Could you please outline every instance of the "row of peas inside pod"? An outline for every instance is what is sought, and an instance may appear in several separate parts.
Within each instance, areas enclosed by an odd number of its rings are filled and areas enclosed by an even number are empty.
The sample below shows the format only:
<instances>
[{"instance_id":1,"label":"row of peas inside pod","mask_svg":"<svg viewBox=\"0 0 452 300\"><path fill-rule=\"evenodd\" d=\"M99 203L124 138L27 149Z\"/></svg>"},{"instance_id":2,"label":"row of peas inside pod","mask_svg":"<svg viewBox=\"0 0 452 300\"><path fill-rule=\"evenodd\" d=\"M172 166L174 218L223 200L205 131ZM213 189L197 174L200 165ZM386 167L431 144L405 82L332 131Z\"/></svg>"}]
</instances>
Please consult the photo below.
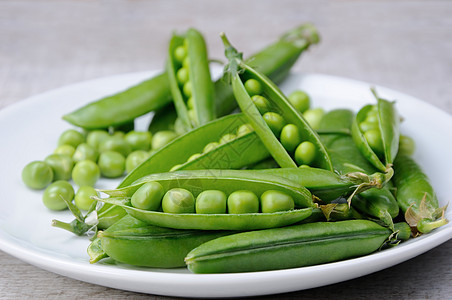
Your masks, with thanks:
<instances>
[{"instance_id":1,"label":"row of peas inside pod","mask_svg":"<svg viewBox=\"0 0 452 300\"><path fill-rule=\"evenodd\" d=\"M240 190L232 192L228 195L224 192L220 190L207 190L203 191L195 198L192 192L183 188L173 188L165 192L164 186L157 182L149 182L142 185L131 197L131 204L133 207L145 210L162 211L168 213L227 214L225 213L235 214L258 213L258 212L269 213L294 209L294 201L291 196L281 191L273 190L266 191L259 197L251 191L247 190Z\"/></svg>"},{"instance_id":2,"label":"row of peas inside pod","mask_svg":"<svg viewBox=\"0 0 452 300\"><path fill-rule=\"evenodd\" d=\"M303 140L300 128L284 119L283 114L277 112L278 108L272 105L270 101L265 96L261 83L255 79L247 79L244 84L245 88L262 117L275 136L277 137L283 146L293 157L296 162L299 166L312 164L315 158L316 152L316 146L310 141ZM320 108L310 109L310 97L306 92L299 90L294 90L288 97L289 101L295 109L302 114L313 129L317 128L320 121L324 114L324 110Z\"/></svg>"},{"instance_id":3,"label":"row of peas inside pod","mask_svg":"<svg viewBox=\"0 0 452 300\"><path fill-rule=\"evenodd\" d=\"M68 129L60 135L57 146L52 154L48 155L44 160L37 160L29 163L22 169L22 179L26 186L32 189L40 190L45 189L42 198L44 205L51 210L63 210L68 208L63 198L68 201L73 201L79 209L88 210L94 201L90 197L97 195L95 186L100 177L107 178L118 178L131 171L149 157L153 151L158 150L177 137L176 133L169 131L160 131L153 135L147 131L130 131L126 133L122 131L93 130L88 132L81 132L74 129ZM70 180L79 188L76 193Z\"/></svg>"}]
</instances>

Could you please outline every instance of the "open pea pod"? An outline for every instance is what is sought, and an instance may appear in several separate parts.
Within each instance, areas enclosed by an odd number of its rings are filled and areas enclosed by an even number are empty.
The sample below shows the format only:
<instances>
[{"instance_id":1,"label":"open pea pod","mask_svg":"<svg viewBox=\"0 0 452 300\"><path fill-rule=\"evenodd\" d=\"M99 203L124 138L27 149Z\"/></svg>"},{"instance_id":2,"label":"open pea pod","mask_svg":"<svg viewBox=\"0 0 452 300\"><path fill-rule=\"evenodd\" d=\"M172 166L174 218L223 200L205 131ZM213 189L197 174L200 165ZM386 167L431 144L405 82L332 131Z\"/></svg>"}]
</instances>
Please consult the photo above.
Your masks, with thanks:
<instances>
[{"instance_id":1,"label":"open pea pod","mask_svg":"<svg viewBox=\"0 0 452 300\"><path fill-rule=\"evenodd\" d=\"M366 105L358 112L353 122L351 131L353 139L358 148L364 157L370 161L380 171L393 173L391 168L398 151L400 133L399 126L400 118L395 107L395 103L379 98L373 90L377 101L377 105Z\"/></svg>"},{"instance_id":2,"label":"open pea pod","mask_svg":"<svg viewBox=\"0 0 452 300\"><path fill-rule=\"evenodd\" d=\"M178 116L184 124L188 131L197 126L207 123L215 118L214 85L211 78L206 44L203 37L200 32L190 27L184 35L180 35L174 34L169 45L169 51L167 67L167 73L175 106Z\"/></svg>"},{"instance_id":3,"label":"open pea pod","mask_svg":"<svg viewBox=\"0 0 452 300\"><path fill-rule=\"evenodd\" d=\"M293 210L270 213L227 214L189 214L185 213L181 214L167 213L155 211L150 211L138 209L130 206L129 201L124 198L107 198L101 200L107 203L123 207L129 215L148 224L156 226L177 229L217 230L253 230L282 227L299 222L310 216L312 212L312 208L297 209Z\"/></svg>"},{"instance_id":4,"label":"open pea pod","mask_svg":"<svg viewBox=\"0 0 452 300\"><path fill-rule=\"evenodd\" d=\"M212 121L189 132L174 140L170 143L153 154L144 162L132 171L121 183L118 187L124 187L131 184L135 181L144 176L154 173L161 173L174 170L217 169L239 169L243 167L258 162L270 155L258 137L247 124L247 118L242 114L234 114ZM209 143L211 145L206 148Z\"/></svg>"},{"instance_id":5,"label":"open pea pod","mask_svg":"<svg viewBox=\"0 0 452 300\"><path fill-rule=\"evenodd\" d=\"M225 69L225 76L229 76L237 102L243 113L247 116L250 123L263 143L277 163L283 168L296 167L303 164L332 170L330 158L318 135L309 125L303 117L289 102L283 93L268 77L247 65L242 59L240 54L230 44L226 37L222 35L225 46L225 53L230 62ZM259 96L261 104L258 106L252 96ZM256 88L247 88L248 83L252 84ZM284 133L289 125L288 134Z\"/></svg>"},{"instance_id":6,"label":"open pea pod","mask_svg":"<svg viewBox=\"0 0 452 300\"><path fill-rule=\"evenodd\" d=\"M268 190L275 190L283 192L289 195L293 198L296 207L314 207L311 193L304 187L298 183L276 176L256 171L228 170L219 170L212 169L208 170L190 170L153 174L148 175L139 179L132 184L118 189L102 190L100 191L114 197L130 197L144 184L148 182L159 182L163 187L165 191L174 188L188 188L196 198L203 190L220 190L228 194L238 190L247 190L255 193L258 197L264 192Z\"/></svg>"}]
</instances>

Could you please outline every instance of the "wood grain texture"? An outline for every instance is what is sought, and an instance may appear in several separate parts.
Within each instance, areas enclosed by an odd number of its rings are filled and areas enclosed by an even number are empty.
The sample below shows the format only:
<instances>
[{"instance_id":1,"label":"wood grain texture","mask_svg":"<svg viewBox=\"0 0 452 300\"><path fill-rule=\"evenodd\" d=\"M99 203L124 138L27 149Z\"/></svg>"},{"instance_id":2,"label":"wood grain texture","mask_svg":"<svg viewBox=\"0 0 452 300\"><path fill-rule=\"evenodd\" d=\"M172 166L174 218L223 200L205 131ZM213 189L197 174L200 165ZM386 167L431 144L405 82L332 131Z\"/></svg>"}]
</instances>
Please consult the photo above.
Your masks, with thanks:
<instances>
[{"instance_id":1,"label":"wood grain texture","mask_svg":"<svg viewBox=\"0 0 452 300\"><path fill-rule=\"evenodd\" d=\"M217 33L224 31L233 43L246 53L255 52L273 40L281 33L301 23L309 21L317 25L322 35L322 43L310 51L294 66L294 71L322 73L353 78L388 87L422 99L452 114L452 1L330 1L262 0L242 1L234 0L192 1L136 0L132 1L20 0L1 0L0 8L0 109L36 94L76 82L116 74L163 68L167 44L172 30L183 30L190 26L196 27L205 34L212 58L223 58L223 47ZM449 299L452 294L452 270L452 240L425 254L394 267L357 279L320 288L275 296L260 297L264 299L367 299L371 298L402 299ZM33 298L77 298L120 299L127 297L134 299L167 299L167 297L150 296L97 286L64 277L38 269L0 251L0 299Z\"/></svg>"}]
</instances>

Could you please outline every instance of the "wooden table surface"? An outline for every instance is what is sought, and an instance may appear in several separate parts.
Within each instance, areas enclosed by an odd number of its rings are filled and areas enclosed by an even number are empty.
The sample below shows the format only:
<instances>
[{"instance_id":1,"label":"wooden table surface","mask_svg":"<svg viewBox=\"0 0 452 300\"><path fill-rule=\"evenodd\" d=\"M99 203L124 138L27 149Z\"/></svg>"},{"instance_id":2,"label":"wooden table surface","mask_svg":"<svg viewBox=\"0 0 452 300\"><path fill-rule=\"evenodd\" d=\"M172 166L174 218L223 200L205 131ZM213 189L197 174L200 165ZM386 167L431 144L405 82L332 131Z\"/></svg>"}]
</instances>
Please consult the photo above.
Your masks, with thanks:
<instances>
[{"instance_id":1,"label":"wooden table surface","mask_svg":"<svg viewBox=\"0 0 452 300\"><path fill-rule=\"evenodd\" d=\"M142 1L0 0L0 109L21 101L30 96L69 84L115 74L144 71L163 67L168 40L173 30L183 30L191 26L199 29L205 34L212 57L223 58L223 49L217 34L223 30L244 53L254 52L271 42L282 32L304 22L312 22L319 28L323 41L303 57L292 70L328 74L352 78L388 87L422 99L452 114L452 1L299 1L284 0L274 1L216 1ZM426 253L394 267L360 278L324 287L280 295L261 297L268 299L335 299L339 298L354 299L452 299L452 240ZM117 299L126 297L160 299L165 298L112 289L67 278L37 268L0 251L0 299L29 298L78 298Z\"/></svg>"}]
</instances>

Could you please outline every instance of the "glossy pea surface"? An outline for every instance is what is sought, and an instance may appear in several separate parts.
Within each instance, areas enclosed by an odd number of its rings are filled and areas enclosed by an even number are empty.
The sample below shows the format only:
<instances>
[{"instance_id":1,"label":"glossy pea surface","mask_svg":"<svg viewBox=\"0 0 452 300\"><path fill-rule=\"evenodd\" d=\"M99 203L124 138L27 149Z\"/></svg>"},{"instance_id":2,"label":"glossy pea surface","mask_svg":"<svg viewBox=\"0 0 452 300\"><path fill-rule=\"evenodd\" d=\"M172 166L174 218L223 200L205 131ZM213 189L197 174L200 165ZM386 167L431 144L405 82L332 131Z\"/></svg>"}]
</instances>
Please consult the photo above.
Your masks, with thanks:
<instances>
[{"instance_id":1,"label":"glossy pea surface","mask_svg":"<svg viewBox=\"0 0 452 300\"><path fill-rule=\"evenodd\" d=\"M25 184L30 188L35 189L42 189L52 182L54 176L51 167L46 163L42 161L33 161L25 166L22 172L22 179Z\"/></svg>"},{"instance_id":2,"label":"glossy pea surface","mask_svg":"<svg viewBox=\"0 0 452 300\"><path fill-rule=\"evenodd\" d=\"M263 115L264 120L271 130L276 136L280 135L282 129L286 123L286 122L283 117L279 114L275 112L268 112Z\"/></svg>"},{"instance_id":3,"label":"glossy pea surface","mask_svg":"<svg viewBox=\"0 0 452 300\"><path fill-rule=\"evenodd\" d=\"M97 164L90 160L83 160L76 163L72 171L72 178L75 183L79 186L94 186L97 181L100 177L100 170Z\"/></svg>"},{"instance_id":4,"label":"glossy pea surface","mask_svg":"<svg viewBox=\"0 0 452 300\"><path fill-rule=\"evenodd\" d=\"M147 210L156 210L160 207L165 191L163 187L160 183L156 182L148 182L140 187L131 197L131 202L132 206L140 209Z\"/></svg>"},{"instance_id":5,"label":"glossy pea surface","mask_svg":"<svg viewBox=\"0 0 452 300\"><path fill-rule=\"evenodd\" d=\"M227 200L228 213L233 214L238 214L255 213L259 212L259 200L255 193L249 191L243 190L239 190L241 191L236 191L230 194Z\"/></svg>"},{"instance_id":6,"label":"glossy pea surface","mask_svg":"<svg viewBox=\"0 0 452 300\"><path fill-rule=\"evenodd\" d=\"M98 162L99 168L102 176L109 178L115 178L119 177L123 175L125 171L125 160L124 156L120 153L115 151L108 151L101 153Z\"/></svg>"},{"instance_id":7,"label":"glossy pea surface","mask_svg":"<svg viewBox=\"0 0 452 300\"><path fill-rule=\"evenodd\" d=\"M280 211L285 211L289 210L294 209L294 203L293 198L289 195L280 191L273 190L269 190L264 192L261 196L261 207L262 213L272 213Z\"/></svg>"},{"instance_id":8,"label":"glossy pea surface","mask_svg":"<svg viewBox=\"0 0 452 300\"><path fill-rule=\"evenodd\" d=\"M45 162L52 168L53 174L53 179L54 181L59 180L70 180L74 163L73 159L70 156L61 154L51 154L45 158Z\"/></svg>"},{"instance_id":9,"label":"glossy pea surface","mask_svg":"<svg viewBox=\"0 0 452 300\"><path fill-rule=\"evenodd\" d=\"M227 195L223 192L219 190L207 190L200 193L196 199L195 207L196 213L201 214L225 214L227 209Z\"/></svg>"},{"instance_id":10,"label":"glossy pea surface","mask_svg":"<svg viewBox=\"0 0 452 300\"><path fill-rule=\"evenodd\" d=\"M300 90L296 90L289 94L288 98L289 102L293 105L295 109L301 113L303 113L309 109L310 107L310 98L308 94L304 91Z\"/></svg>"},{"instance_id":11,"label":"glossy pea surface","mask_svg":"<svg viewBox=\"0 0 452 300\"><path fill-rule=\"evenodd\" d=\"M54 182L47 187L44 192L42 198L43 203L48 209L53 210L63 210L67 208L67 206L65 202L62 198L68 201L72 201L74 197L74 190L72 186L69 182L63 180L59 180Z\"/></svg>"},{"instance_id":12,"label":"glossy pea surface","mask_svg":"<svg viewBox=\"0 0 452 300\"><path fill-rule=\"evenodd\" d=\"M173 213L177 214L182 213L195 213L195 199L192 193L186 189L180 188L174 188L166 192L162 200L162 208L164 212L169 213Z\"/></svg>"},{"instance_id":13,"label":"glossy pea surface","mask_svg":"<svg viewBox=\"0 0 452 300\"><path fill-rule=\"evenodd\" d=\"M93 196L97 196L97 191L91 186L81 186L77 191L75 194L74 198L74 202L77 207L82 210L88 210L91 206L94 201L96 201L91 198Z\"/></svg>"},{"instance_id":14,"label":"glossy pea surface","mask_svg":"<svg viewBox=\"0 0 452 300\"><path fill-rule=\"evenodd\" d=\"M288 124L283 127L281 132L280 139L281 143L287 151L291 152L295 150L296 148L301 142L300 129L299 131L298 127L293 124Z\"/></svg>"},{"instance_id":15,"label":"glossy pea surface","mask_svg":"<svg viewBox=\"0 0 452 300\"><path fill-rule=\"evenodd\" d=\"M64 145L70 145L74 147L74 148L85 141L85 136L84 138L83 134L78 131L73 129L70 129L65 131L59 136L58 143L59 146Z\"/></svg>"}]
</instances>

